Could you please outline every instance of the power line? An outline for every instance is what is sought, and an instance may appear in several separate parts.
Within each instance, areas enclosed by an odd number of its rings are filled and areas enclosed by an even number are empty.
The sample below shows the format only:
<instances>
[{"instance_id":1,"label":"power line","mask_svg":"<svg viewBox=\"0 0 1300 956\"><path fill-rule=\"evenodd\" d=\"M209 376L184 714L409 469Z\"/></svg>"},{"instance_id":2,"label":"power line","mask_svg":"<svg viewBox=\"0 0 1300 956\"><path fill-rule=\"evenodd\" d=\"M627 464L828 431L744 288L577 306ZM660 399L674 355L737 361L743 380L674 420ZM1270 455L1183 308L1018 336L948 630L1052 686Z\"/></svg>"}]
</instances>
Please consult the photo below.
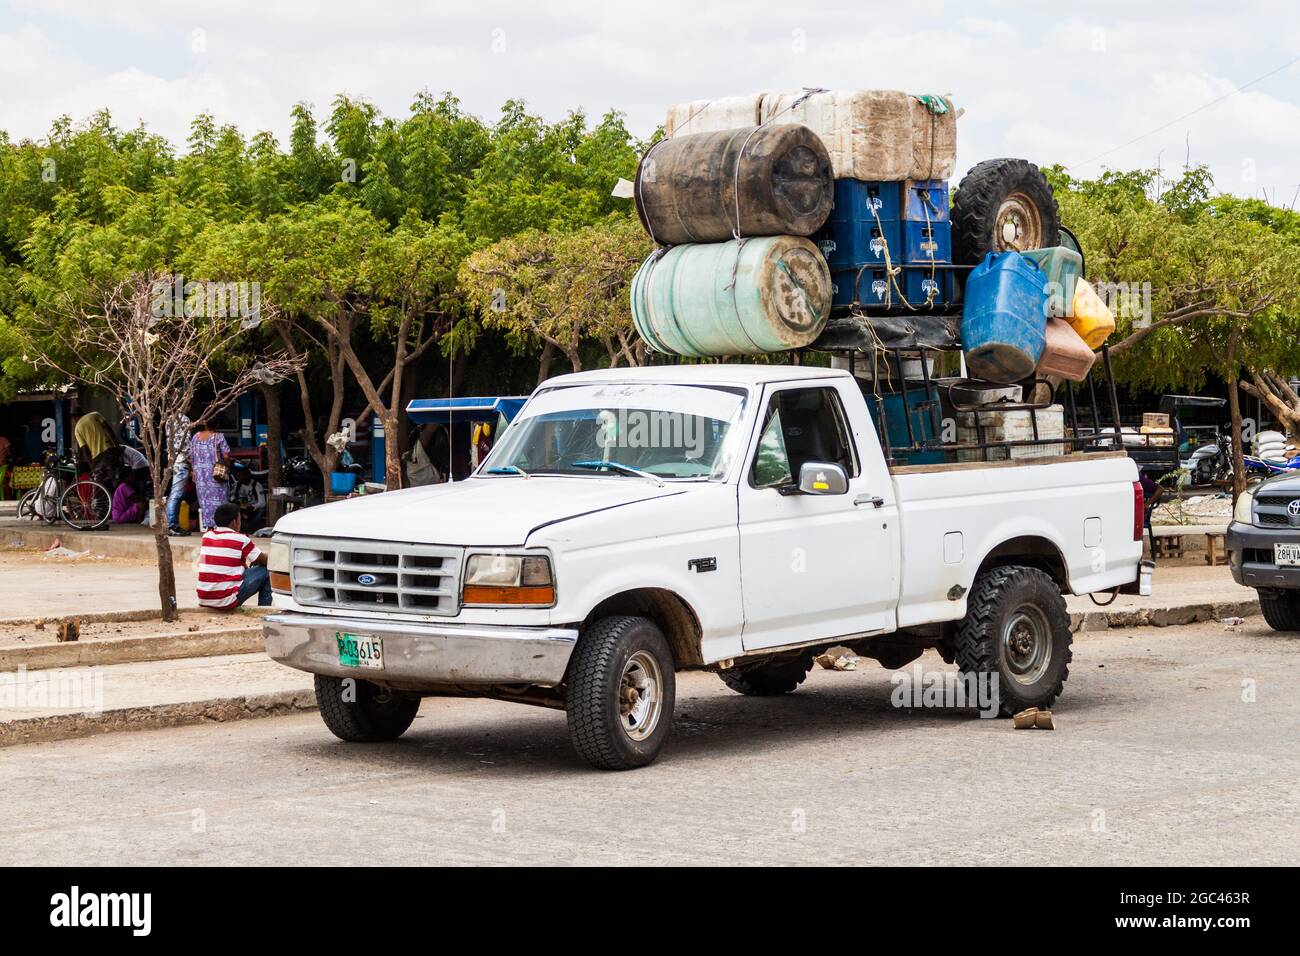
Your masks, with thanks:
<instances>
[{"instance_id":1,"label":"power line","mask_svg":"<svg viewBox=\"0 0 1300 956\"><path fill-rule=\"evenodd\" d=\"M1242 91L1284 70L1300 61L1300 56L1296 56L1278 67L1200 106L1134 138L1122 144L1095 155L1081 162L1065 167L1072 170L1079 166L1088 165L1096 160L1128 147L1148 137L1164 130L1202 111L1220 103Z\"/></svg>"}]
</instances>

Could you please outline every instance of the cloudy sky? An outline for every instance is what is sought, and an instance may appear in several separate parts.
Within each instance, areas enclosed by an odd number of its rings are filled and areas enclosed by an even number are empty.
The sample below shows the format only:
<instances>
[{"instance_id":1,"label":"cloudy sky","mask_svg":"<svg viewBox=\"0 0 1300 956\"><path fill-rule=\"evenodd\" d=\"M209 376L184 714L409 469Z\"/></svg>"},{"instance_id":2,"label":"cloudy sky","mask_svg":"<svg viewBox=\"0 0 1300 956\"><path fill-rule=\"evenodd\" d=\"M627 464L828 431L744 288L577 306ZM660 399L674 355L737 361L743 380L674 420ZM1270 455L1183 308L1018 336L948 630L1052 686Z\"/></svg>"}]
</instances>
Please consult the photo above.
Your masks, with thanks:
<instances>
[{"instance_id":1,"label":"cloudy sky","mask_svg":"<svg viewBox=\"0 0 1300 956\"><path fill-rule=\"evenodd\" d=\"M140 122L182 144L190 117L204 109L250 133L267 128L284 138L290 105L304 99L323 112L338 91L368 98L388 114L403 115L417 89L453 90L472 111L491 119L506 98L518 97L552 120L579 106L592 115L619 108L637 133L650 133L670 102L807 86L951 93L967 111L959 125L959 169L1001 154L1067 164L1079 175L1094 175L1103 166L1180 168L1186 160L1210 164L1220 189L1290 205L1300 184L1300 23L1294 4L1248 0L1074 0L1052 15L1040 3L843 0L662 0L646 3L528 0L369 0L228 0L213 4L154 0L0 0L0 127L14 137L41 138L60 113L79 118L106 106L123 126Z\"/></svg>"}]
</instances>

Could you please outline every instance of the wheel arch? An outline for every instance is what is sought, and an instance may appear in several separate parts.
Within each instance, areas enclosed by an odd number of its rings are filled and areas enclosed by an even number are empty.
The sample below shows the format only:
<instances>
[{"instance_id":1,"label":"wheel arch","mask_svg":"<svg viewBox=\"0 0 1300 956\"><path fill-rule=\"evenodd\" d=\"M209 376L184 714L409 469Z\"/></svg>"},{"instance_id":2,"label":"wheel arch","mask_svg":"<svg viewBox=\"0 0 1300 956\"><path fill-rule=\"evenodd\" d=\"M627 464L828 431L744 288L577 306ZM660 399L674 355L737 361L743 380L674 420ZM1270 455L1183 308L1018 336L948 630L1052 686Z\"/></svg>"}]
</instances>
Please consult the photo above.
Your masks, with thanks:
<instances>
[{"instance_id":1,"label":"wheel arch","mask_svg":"<svg viewBox=\"0 0 1300 956\"><path fill-rule=\"evenodd\" d=\"M976 576L991 568L1010 565L1034 567L1046 573L1060 589L1063 594L1071 594L1068 566L1061 550L1057 544L1044 536L1028 534L1010 538L991 549L980 563L976 571Z\"/></svg>"},{"instance_id":2,"label":"wheel arch","mask_svg":"<svg viewBox=\"0 0 1300 956\"><path fill-rule=\"evenodd\" d=\"M620 591L601 600L589 613L582 623L583 629L600 618L622 614L643 616L654 622L664 634L672 650L675 665L679 668L703 665L701 645L703 631L697 614L687 601L670 589L654 587L642 587Z\"/></svg>"}]
</instances>

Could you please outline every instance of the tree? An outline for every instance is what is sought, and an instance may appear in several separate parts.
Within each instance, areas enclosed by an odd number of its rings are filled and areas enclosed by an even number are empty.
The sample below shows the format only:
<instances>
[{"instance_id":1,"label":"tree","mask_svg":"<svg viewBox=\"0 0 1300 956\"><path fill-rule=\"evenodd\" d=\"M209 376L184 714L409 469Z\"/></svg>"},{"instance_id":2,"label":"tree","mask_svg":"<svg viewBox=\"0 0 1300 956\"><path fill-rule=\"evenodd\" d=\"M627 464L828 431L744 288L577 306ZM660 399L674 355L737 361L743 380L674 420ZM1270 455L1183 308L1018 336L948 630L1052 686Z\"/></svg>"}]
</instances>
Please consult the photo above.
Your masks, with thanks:
<instances>
[{"instance_id":1,"label":"tree","mask_svg":"<svg viewBox=\"0 0 1300 956\"><path fill-rule=\"evenodd\" d=\"M295 370L296 362L282 355L256 358L244 351L244 327L252 317L212 308L211 289L202 285L176 314L172 292L174 277L153 272L139 272L102 288L90 310L68 298L59 328L67 337L68 362L46 355L41 359L62 375L108 391L137 418L142 452L148 462L153 491L154 521L152 525L158 560L160 605L164 621L176 620L175 575L164 508L171 479L170 434L182 414L198 420L212 419L252 387L278 381ZM228 370L219 378L217 369Z\"/></svg>"},{"instance_id":2,"label":"tree","mask_svg":"<svg viewBox=\"0 0 1300 956\"><path fill-rule=\"evenodd\" d=\"M533 231L500 241L473 254L461 269L460 282L470 305L477 309L484 327L502 329L512 347L521 352L539 340L567 357L574 372L583 369L583 345L592 341L603 347L610 364L641 364L644 353L636 346L628 301L628 288L632 275L651 247L635 220L615 216L599 224L569 233L555 234Z\"/></svg>"}]
</instances>

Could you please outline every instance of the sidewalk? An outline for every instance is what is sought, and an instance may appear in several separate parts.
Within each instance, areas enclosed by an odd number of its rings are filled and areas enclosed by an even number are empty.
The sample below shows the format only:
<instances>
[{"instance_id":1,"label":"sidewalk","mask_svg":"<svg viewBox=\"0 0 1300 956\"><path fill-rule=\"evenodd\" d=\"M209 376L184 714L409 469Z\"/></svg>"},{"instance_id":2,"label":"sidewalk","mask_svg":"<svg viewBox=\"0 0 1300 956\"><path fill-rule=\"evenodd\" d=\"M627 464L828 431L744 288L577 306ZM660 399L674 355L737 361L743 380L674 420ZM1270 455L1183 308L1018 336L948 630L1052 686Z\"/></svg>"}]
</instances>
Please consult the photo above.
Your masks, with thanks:
<instances>
[{"instance_id":1,"label":"sidewalk","mask_svg":"<svg viewBox=\"0 0 1300 956\"><path fill-rule=\"evenodd\" d=\"M1168 626L1233 617L1244 617L1260 613L1255 589L1239 586L1232 578L1228 567L1163 561L1157 563L1153 578L1152 595L1148 597L1121 595L1105 608L1099 607L1088 595L1067 597L1067 605L1075 630L1099 630L1107 627ZM1108 596L1096 595L1099 601L1108 601Z\"/></svg>"},{"instance_id":2,"label":"sidewalk","mask_svg":"<svg viewBox=\"0 0 1300 956\"><path fill-rule=\"evenodd\" d=\"M19 519L10 512L0 512L0 546L28 548L43 551L58 542L72 551L89 551L94 555L152 562L156 561L157 552L152 530L144 525L112 525L101 531L79 532L62 523L53 525L26 519ZM200 536L194 532L189 537L168 538L176 564L189 564L197 553L200 543Z\"/></svg>"},{"instance_id":3,"label":"sidewalk","mask_svg":"<svg viewBox=\"0 0 1300 956\"><path fill-rule=\"evenodd\" d=\"M120 664L102 667L0 674L0 746L80 737L120 730L146 729L278 715L315 709L311 675L275 663L260 653L202 659Z\"/></svg>"}]
</instances>

